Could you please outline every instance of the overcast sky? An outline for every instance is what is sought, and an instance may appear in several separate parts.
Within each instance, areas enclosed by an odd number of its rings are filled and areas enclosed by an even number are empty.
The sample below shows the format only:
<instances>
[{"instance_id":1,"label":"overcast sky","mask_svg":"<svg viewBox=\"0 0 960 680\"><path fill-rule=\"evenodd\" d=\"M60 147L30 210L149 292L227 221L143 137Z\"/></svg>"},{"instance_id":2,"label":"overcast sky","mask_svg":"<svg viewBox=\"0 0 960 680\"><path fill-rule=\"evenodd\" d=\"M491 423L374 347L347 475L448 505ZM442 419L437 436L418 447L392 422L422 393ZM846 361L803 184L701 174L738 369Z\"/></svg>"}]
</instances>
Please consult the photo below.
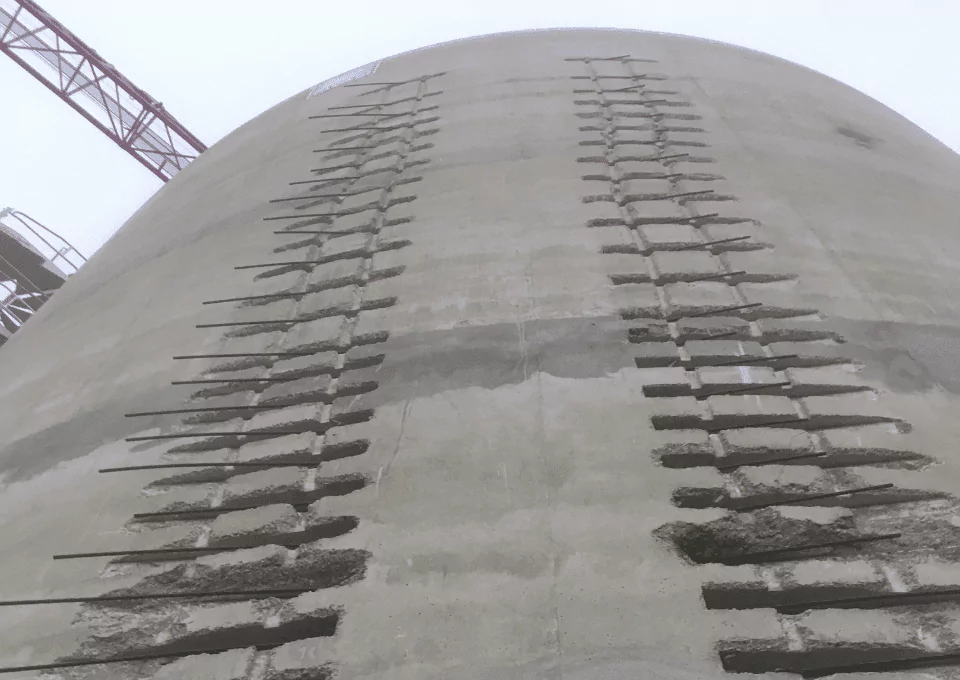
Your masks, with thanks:
<instances>
[{"instance_id":1,"label":"overcast sky","mask_svg":"<svg viewBox=\"0 0 960 680\"><path fill-rule=\"evenodd\" d=\"M480 3L437 0L272 0L166 0L150 3L127 0L39 0L42 6L164 106L208 146L266 108L322 80L359 65L403 51L443 41L491 32L548 27L615 27L667 32L708 38L757 49L811 67L863 91L901 113L953 148L960 149L960 90L955 73L960 50L955 31L960 22L960 3L955 0L714 0L650 1L484 0ZM29 214L72 241L85 255L94 252L162 184L157 178L10 60L0 55L0 128L6 133L0 175L0 207L11 206Z\"/></svg>"}]
</instances>

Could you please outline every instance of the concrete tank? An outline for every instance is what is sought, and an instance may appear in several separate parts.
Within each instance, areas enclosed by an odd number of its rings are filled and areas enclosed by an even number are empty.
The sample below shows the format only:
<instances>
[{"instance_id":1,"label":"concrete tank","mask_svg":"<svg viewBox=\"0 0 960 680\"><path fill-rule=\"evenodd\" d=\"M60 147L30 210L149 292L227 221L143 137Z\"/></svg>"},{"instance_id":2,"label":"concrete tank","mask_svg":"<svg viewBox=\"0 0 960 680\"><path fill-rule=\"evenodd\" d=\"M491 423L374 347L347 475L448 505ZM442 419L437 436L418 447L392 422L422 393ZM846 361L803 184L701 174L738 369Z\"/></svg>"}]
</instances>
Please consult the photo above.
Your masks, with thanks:
<instances>
[{"instance_id":1,"label":"concrete tank","mask_svg":"<svg viewBox=\"0 0 960 680\"><path fill-rule=\"evenodd\" d=\"M772 57L702 40L626 31L558 30L490 36L404 53L288 99L227 136L158 192L2 350L0 543L5 547L0 595L5 600L106 596L124 599L0 607L3 666L98 663L50 670L65 677L249 680L363 679L704 678L782 670L809 675L938 666L927 674L950 673L960 651L960 561L958 369L960 254L958 156L893 112L832 79Z\"/></svg>"}]
</instances>

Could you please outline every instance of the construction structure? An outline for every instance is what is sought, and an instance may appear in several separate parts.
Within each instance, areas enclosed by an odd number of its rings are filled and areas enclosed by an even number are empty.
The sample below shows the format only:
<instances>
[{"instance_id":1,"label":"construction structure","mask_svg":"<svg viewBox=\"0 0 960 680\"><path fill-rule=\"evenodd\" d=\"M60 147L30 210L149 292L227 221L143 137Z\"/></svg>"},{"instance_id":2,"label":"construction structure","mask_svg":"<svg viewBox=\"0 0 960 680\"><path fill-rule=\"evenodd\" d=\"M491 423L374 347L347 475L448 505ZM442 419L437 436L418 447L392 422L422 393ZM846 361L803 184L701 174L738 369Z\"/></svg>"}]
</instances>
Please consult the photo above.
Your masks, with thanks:
<instances>
[{"instance_id":1,"label":"construction structure","mask_svg":"<svg viewBox=\"0 0 960 680\"><path fill-rule=\"evenodd\" d=\"M67 241L25 213L8 207L0 211L0 298L0 345L6 342L50 297L63 283L68 275L73 274L86 259Z\"/></svg>"},{"instance_id":2,"label":"construction structure","mask_svg":"<svg viewBox=\"0 0 960 680\"><path fill-rule=\"evenodd\" d=\"M31 0L0 0L0 50L165 183L206 149L205 145L164 109L163 105L135 85L75 34Z\"/></svg>"},{"instance_id":3,"label":"construction structure","mask_svg":"<svg viewBox=\"0 0 960 680\"><path fill-rule=\"evenodd\" d=\"M71 31L31 0L0 0L0 50L165 183L205 150L206 146L165 110L163 105L132 83ZM0 212L0 283L4 291L0 300L0 346L22 326L62 283L67 274L75 272L85 258L59 235L22 212L7 208ZM68 268L66 272L58 268L58 259Z\"/></svg>"},{"instance_id":4,"label":"construction structure","mask_svg":"<svg viewBox=\"0 0 960 680\"><path fill-rule=\"evenodd\" d=\"M0 541L5 549L0 586L0 670L13 676L102 680L539 679L785 677L951 678L960 670L960 456L960 361L958 156L899 115L830 78L764 54L691 38L617 30L555 30L503 34L439 45L370 64L291 97L225 137L173 178L5 345L0 368L13 378L0 387Z\"/></svg>"}]
</instances>

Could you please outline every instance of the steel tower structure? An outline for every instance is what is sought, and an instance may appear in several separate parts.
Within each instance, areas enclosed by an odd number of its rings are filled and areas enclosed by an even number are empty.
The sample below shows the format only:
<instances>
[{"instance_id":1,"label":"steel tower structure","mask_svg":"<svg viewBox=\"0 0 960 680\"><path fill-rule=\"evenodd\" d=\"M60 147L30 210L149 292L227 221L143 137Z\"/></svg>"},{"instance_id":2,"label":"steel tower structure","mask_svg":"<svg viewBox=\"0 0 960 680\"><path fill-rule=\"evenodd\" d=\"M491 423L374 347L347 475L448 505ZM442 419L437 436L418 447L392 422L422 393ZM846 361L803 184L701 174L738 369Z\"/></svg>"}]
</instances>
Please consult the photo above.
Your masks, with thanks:
<instances>
[{"instance_id":1,"label":"steel tower structure","mask_svg":"<svg viewBox=\"0 0 960 680\"><path fill-rule=\"evenodd\" d=\"M6 344L0 370L14 378L0 386L0 546L0 670L102 680L482 680L773 677L954 678L960 665L960 418L960 204L958 155L879 103L820 74L762 54L692 38L615 30L559 30L495 35L425 48L368 65L289 98L224 138L166 185Z\"/></svg>"}]
</instances>

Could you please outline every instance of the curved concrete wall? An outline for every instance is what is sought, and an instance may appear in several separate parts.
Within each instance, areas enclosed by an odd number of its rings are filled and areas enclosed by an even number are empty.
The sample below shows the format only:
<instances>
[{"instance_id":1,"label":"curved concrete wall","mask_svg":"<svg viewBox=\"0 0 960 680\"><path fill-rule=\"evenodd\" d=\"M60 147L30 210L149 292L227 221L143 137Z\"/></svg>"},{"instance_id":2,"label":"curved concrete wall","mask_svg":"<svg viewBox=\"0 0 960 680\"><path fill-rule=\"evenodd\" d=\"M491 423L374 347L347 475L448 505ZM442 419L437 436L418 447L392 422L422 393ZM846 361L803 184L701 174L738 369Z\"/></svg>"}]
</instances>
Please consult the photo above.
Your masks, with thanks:
<instances>
[{"instance_id":1,"label":"curved concrete wall","mask_svg":"<svg viewBox=\"0 0 960 680\"><path fill-rule=\"evenodd\" d=\"M707 677L727 671L822 673L952 663L960 617L953 607L886 609L931 588L960 587L955 521L958 310L957 156L895 113L827 77L761 54L688 38L619 31L566 30L498 35L432 47L383 61L375 73L311 98L301 92L230 134L157 193L0 353L6 379L0 399L4 598L243 590L241 601L171 599L0 609L0 657L8 667L77 659L113 661L69 672L103 678L217 677L292 680L335 672L356 678ZM215 466L96 473L99 468L207 463ZM50 561L55 553L166 551ZM180 656L118 664L125 655Z\"/></svg>"}]
</instances>

